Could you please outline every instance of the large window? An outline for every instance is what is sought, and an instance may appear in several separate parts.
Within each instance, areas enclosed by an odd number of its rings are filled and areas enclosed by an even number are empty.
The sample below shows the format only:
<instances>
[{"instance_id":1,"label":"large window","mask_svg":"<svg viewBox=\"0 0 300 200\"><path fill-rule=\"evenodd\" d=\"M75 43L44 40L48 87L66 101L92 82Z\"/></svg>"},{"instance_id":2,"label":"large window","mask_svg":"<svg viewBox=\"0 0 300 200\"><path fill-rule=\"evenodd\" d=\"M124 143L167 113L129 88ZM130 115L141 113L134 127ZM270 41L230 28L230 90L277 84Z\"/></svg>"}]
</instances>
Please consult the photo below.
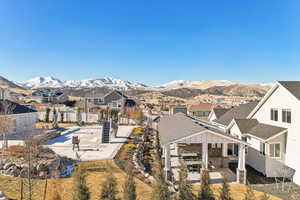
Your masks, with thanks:
<instances>
[{"instance_id":1,"label":"large window","mask_svg":"<svg viewBox=\"0 0 300 200\"><path fill-rule=\"evenodd\" d=\"M260 153L261 155L265 155L265 143L261 142L260 143Z\"/></svg>"},{"instance_id":2,"label":"large window","mask_svg":"<svg viewBox=\"0 0 300 200\"><path fill-rule=\"evenodd\" d=\"M274 121L278 121L278 109L271 109L271 120Z\"/></svg>"},{"instance_id":3,"label":"large window","mask_svg":"<svg viewBox=\"0 0 300 200\"><path fill-rule=\"evenodd\" d=\"M291 110L287 109L283 109L282 112L282 122L291 123Z\"/></svg>"},{"instance_id":4,"label":"large window","mask_svg":"<svg viewBox=\"0 0 300 200\"><path fill-rule=\"evenodd\" d=\"M281 148L280 143L273 143L275 144L271 144L269 145L270 151L270 157L276 158L280 158L281 156Z\"/></svg>"}]
</instances>

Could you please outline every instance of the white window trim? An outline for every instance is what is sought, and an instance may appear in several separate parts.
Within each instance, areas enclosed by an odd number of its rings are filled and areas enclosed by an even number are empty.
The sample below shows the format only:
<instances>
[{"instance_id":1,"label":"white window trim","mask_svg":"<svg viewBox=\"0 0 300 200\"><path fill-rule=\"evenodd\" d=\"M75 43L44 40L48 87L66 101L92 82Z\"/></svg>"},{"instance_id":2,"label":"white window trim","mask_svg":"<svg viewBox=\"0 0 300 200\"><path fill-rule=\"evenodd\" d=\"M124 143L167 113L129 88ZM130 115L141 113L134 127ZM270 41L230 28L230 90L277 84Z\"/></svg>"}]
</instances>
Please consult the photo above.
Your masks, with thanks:
<instances>
[{"instance_id":1,"label":"white window trim","mask_svg":"<svg viewBox=\"0 0 300 200\"><path fill-rule=\"evenodd\" d=\"M269 149L268 148L269 152L267 153L269 153L269 157L275 159L281 159L282 155L282 143L280 142L273 142L268 144L269 146L268 145ZM279 144L280 149L279 153L280 153L279 157L275 157L271 156L270 152L271 146L272 145L274 145L274 149L276 144ZM274 150L274 154L277 154L275 152L275 148Z\"/></svg>"},{"instance_id":2,"label":"white window trim","mask_svg":"<svg viewBox=\"0 0 300 200\"><path fill-rule=\"evenodd\" d=\"M290 109L285 109L287 108L283 109L282 108L281 113L282 117L281 115L282 121L281 119L282 123L292 124L290 123L292 123L292 110ZM287 119L288 119L287 116L287 112L290 112L291 114L291 120L289 123ZM283 118L283 112L286 112L286 119Z\"/></svg>"},{"instance_id":3,"label":"white window trim","mask_svg":"<svg viewBox=\"0 0 300 200\"><path fill-rule=\"evenodd\" d=\"M271 119L269 120L274 121L278 122L279 120L279 109L277 108L272 108L270 109L271 115ZM273 117L272 113L274 113L271 111L277 111L277 120L274 119L275 117L275 114ZM272 118L273 118L273 119L272 119Z\"/></svg>"}]
</instances>

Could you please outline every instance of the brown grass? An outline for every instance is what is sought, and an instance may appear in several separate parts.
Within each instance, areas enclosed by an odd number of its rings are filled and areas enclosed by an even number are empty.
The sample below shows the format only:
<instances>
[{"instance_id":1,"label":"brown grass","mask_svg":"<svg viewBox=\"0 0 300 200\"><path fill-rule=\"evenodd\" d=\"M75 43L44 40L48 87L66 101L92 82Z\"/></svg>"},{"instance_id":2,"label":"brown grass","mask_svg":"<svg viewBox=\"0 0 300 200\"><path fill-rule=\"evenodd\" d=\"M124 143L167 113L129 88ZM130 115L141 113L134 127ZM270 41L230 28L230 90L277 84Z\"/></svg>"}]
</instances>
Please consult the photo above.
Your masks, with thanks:
<instances>
[{"instance_id":1,"label":"brown grass","mask_svg":"<svg viewBox=\"0 0 300 200\"><path fill-rule=\"evenodd\" d=\"M242 200L244 199L244 195L247 189L245 185L235 184L231 184L230 186L231 196L232 196L234 200ZM221 188L221 186L219 185L214 185L213 184L212 189L214 193L217 198L219 197L219 192ZM260 199L261 195L263 195L263 193L262 192L254 191L254 192L256 199ZM271 195L269 200L280 200L282 199L272 196ZM200 186L195 186L194 189L198 191L200 188Z\"/></svg>"},{"instance_id":2,"label":"brown grass","mask_svg":"<svg viewBox=\"0 0 300 200\"><path fill-rule=\"evenodd\" d=\"M80 163L80 167L85 170L87 174L86 179L87 184L91 193L91 200L98 199L101 189L101 185L104 181L108 172L111 171L116 178L118 183L118 191L120 192L119 197L122 198L122 185L125 180L125 174L122 170L117 167L113 161L97 161L93 162L86 162ZM20 179L8 177L0 176L0 191L3 191L9 198L16 199L20 199L20 193L19 195L20 187ZM60 186L56 187L61 190L59 192L63 200L72 200L73 178L72 178L60 179ZM152 188L151 187L136 179L137 191L139 200L150 200ZM42 200L42 196L45 183L45 181L38 181L37 187L35 191L34 200ZM57 184L57 180L49 180L48 183L48 196L47 200L50 200L50 197L53 192L53 184Z\"/></svg>"},{"instance_id":3,"label":"brown grass","mask_svg":"<svg viewBox=\"0 0 300 200\"><path fill-rule=\"evenodd\" d=\"M101 185L104 181L108 172L112 172L112 174L116 177L118 184L119 197L122 199L122 185L125 180L125 174L122 170L118 168L114 162L110 160L111 161L106 161L84 162L80 163L80 167L87 173L86 180L88 186L91 193L91 200L95 200L98 199L101 189ZM53 179L48 181L47 200L52 200L49 196L53 196L55 185L57 189L63 200L72 200L73 182L73 177L57 180ZM3 191L9 198L14 199L20 199L20 179L8 177L0 176L0 191ZM150 200L151 196L152 188L144 183L136 179L137 191L139 200ZM231 193L234 200L241 200L243 199L246 188L244 185L231 185ZM37 185L33 196L33 200L42 200L45 183L46 182L41 180L37 182ZM213 185L213 191L217 196L220 189L220 186ZM258 200L261 194L263 193L255 191L255 194ZM281 200L275 197L271 197L270 200ZM199 191L199 186L195 186L195 191Z\"/></svg>"}]
</instances>

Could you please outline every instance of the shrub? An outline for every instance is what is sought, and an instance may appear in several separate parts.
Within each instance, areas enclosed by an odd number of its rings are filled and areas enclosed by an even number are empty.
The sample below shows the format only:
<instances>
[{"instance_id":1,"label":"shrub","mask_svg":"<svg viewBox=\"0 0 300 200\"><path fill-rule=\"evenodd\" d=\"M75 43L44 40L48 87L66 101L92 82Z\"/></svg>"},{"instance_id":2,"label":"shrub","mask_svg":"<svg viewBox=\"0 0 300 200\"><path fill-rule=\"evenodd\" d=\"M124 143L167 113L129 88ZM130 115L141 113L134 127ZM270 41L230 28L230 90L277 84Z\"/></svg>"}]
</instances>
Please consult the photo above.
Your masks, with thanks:
<instances>
[{"instance_id":1,"label":"shrub","mask_svg":"<svg viewBox=\"0 0 300 200\"><path fill-rule=\"evenodd\" d=\"M136 147L136 145L134 144L125 144L124 147L126 151L130 151L135 149Z\"/></svg>"},{"instance_id":2,"label":"shrub","mask_svg":"<svg viewBox=\"0 0 300 200\"><path fill-rule=\"evenodd\" d=\"M133 132L134 135L141 135L144 130L144 128L140 127L136 128L135 128Z\"/></svg>"}]
</instances>

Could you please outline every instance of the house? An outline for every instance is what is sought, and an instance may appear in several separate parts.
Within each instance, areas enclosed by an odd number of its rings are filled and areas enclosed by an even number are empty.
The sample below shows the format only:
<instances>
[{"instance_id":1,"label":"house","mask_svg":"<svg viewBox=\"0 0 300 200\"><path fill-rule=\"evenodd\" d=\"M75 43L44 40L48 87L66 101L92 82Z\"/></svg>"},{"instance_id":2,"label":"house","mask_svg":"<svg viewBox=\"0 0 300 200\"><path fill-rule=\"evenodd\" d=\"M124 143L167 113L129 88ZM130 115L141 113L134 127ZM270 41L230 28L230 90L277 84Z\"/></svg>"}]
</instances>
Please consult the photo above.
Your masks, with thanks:
<instances>
[{"instance_id":1,"label":"house","mask_svg":"<svg viewBox=\"0 0 300 200\"><path fill-rule=\"evenodd\" d=\"M259 103L253 103L243 104L228 111L219 118L211 122L226 130L226 132L249 143L246 155L246 164L252 167L263 174L267 177L287 177L292 179L295 183L300 184L300 173L298 169L300 166L300 159L295 159L300 153L299 147L300 141L299 133L300 127L300 122L296 116L300 114L300 81L279 81L274 85L262 99Z\"/></svg>"},{"instance_id":2,"label":"house","mask_svg":"<svg viewBox=\"0 0 300 200\"><path fill-rule=\"evenodd\" d=\"M201 104L191 105L188 107L188 115L190 115L194 117L197 117L201 119L207 120L211 112L211 111L216 105L208 103L199 103Z\"/></svg>"},{"instance_id":3,"label":"house","mask_svg":"<svg viewBox=\"0 0 300 200\"><path fill-rule=\"evenodd\" d=\"M35 124L38 120L38 116L36 111L26 106L7 100L0 100L0 119L4 114L13 118L14 128L12 132L12 137L17 135L18 136L22 135L24 132L32 130Z\"/></svg>"},{"instance_id":4,"label":"house","mask_svg":"<svg viewBox=\"0 0 300 200\"><path fill-rule=\"evenodd\" d=\"M114 90L110 92L105 94L106 95L95 97L91 97L87 98L89 103L96 104L94 105L108 106L114 108L121 108L124 104L126 99L128 99L128 97L121 92L116 90Z\"/></svg>"},{"instance_id":5,"label":"house","mask_svg":"<svg viewBox=\"0 0 300 200\"><path fill-rule=\"evenodd\" d=\"M45 89L40 89L35 91L34 91L31 96L27 98L27 102L36 101L34 102L41 103L51 103L55 104L65 102L69 100L68 96L63 93L63 92L59 90Z\"/></svg>"},{"instance_id":6,"label":"house","mask_svg":"<svg viewBox=\"0 0 300 200\"><path fill-rule=\"evenodd\" d=\"M210 178L213 183L220 183L224 178L231 182L246 183L245 152L247 144L245 141L227 134L223 131L216 128L206 126L181 112L178 113L161 117L159 120L157 128L159 133L160 142L163 154L163 162L166 178L176 183L179 181L179 169L182 162L186 164L188 168L188 180L192 182L199 182L202 170L208 170L209 172ZM238 163L238 167L235 175L227 166L232 162ZM228 146L236 146L239 153L237 154L228 154Z\"/></svg>"},{"instance_id":7,"label":"house","mask_svg":"<svg viewBox=\"0 0 300 200\"><path fill-rule=\"evenodd\" d=\"M187 114L187 107L184 105L172 105L174 106L170 106L169 110L169 114L172 115L173 115L180 112L186 114Z\"/></svg>"}]
</instances>

